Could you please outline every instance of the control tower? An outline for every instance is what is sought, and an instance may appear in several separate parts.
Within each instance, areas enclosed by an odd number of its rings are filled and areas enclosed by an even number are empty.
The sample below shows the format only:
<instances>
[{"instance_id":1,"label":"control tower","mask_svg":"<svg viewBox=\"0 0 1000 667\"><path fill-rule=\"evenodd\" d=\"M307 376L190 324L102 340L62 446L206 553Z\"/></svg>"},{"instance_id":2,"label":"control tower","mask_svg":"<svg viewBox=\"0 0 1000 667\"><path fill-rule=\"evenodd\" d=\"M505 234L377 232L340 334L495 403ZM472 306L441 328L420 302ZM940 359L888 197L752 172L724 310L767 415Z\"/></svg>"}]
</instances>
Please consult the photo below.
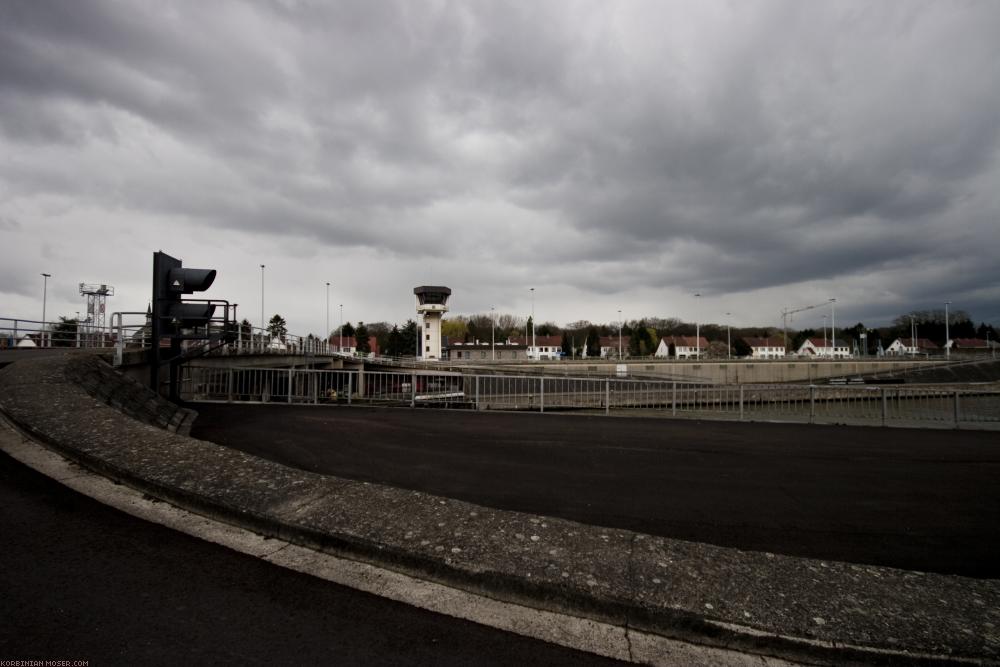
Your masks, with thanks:
<instances>
[{"instance_id":1,"label":"control tower","mask_svg":"<svg viewBox=\"0 0 1000 667\"><path fill-rule=\"evenodd\" d=\"M441 360L441 323L443 314L448 310L447 301L451 293L450 288L442 286L420 286L413 289L417 302L416 312L422 316L423 324L420 336L419 353L425 360Z\"/></svg>"}]
</instances>

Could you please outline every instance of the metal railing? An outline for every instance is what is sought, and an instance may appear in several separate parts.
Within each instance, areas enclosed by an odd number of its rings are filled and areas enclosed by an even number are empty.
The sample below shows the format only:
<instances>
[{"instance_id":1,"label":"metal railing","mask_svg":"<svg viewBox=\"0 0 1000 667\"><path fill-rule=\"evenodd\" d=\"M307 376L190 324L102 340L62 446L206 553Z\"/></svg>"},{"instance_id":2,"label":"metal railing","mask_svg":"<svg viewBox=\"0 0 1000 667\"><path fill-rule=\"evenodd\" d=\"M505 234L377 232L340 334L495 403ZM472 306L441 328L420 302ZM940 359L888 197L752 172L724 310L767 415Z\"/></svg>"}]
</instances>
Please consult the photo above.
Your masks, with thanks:
<instances>
[{"instance_id":1,"label":"metal railing","mask_svg":"<svg viewBox=\"0 0 1000 667\"><path fill-rule=\"evenodd\" d=\"M669 381L559 377L482 375L421 371L403 372L192 366L184 369L180 396L191 401L309 404L377 404L418 407L429 406L484 410L562 412L753 421L781 421L805 423L972 427L1000 424L1000 384L953 386L714 385Z\"/></svg>"}]
</instances>

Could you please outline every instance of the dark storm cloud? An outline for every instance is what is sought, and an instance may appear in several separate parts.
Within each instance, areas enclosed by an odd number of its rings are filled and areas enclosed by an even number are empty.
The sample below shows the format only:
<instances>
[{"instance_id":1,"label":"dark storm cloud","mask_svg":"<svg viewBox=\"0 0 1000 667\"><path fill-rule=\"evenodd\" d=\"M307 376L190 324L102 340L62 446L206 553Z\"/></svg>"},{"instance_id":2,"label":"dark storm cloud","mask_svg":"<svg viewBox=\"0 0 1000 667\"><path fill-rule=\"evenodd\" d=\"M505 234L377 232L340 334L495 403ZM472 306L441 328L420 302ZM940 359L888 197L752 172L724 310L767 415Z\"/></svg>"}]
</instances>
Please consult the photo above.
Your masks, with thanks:
<instances>
[{"instance_id":1,"label":"dark storm cloud","mask_svg":"<svg viewBox=\"0 0 1000 667\"><path fill-rule=\"evenodd\" d=\"M998 200L989 190L999 177L1000 93L993 71L1000 58L1000 6L990 2L873 3L442 2L80 3L37 1L7 2L0 30L0 144L10 157L0 164L6 207L0 220L47 219L53 207L126 213L141 226L174 222L195 229L221 229L248 244L302 254L320 249L368 248L386 258L414 256L490 267L491 275L538 278L590 293L624 292L638 283L723 294L826 281L879 281L901 301L917 298L915 268L965 266L996 275ZM975 280L956 279L954 285L973 294Z\"/></svg>"}]
</instances>

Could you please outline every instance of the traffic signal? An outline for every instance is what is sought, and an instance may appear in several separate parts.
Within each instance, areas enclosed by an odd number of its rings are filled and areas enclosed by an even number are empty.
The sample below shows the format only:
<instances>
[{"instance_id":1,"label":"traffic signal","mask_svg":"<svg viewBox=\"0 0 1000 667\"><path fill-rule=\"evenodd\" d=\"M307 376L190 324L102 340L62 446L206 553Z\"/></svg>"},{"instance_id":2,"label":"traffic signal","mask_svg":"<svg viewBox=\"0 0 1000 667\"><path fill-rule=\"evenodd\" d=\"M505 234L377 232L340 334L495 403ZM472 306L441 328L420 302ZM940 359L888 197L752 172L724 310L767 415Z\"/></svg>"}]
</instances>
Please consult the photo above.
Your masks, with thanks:
<instances>
[{"instance_id":1,"label":"traffic signal","mask_svg":"<svg viewBox=\"0 0 1000 667\"><path fill-rule=\"evenodd\" d=\"M160 330L164 332L193 328L207 325L215 313L216 305L209 303L187 303L182 300L183 295L207 290L215 280L216 270L208 269L182 268L182 261L157 251L154 255L153 286L153 312L158 322Z\"/></svg>"}]
</instances>

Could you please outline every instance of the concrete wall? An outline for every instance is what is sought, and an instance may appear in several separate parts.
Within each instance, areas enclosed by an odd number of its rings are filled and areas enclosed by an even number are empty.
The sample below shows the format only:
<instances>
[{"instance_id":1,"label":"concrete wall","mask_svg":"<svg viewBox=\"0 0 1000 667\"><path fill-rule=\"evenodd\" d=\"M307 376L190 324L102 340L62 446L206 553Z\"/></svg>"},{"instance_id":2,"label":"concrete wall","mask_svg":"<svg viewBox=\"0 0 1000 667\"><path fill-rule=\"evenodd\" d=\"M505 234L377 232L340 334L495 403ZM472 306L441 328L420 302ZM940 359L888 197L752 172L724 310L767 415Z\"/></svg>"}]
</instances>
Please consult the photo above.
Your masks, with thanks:
<instances>
[{"instance_id":1,"label":"concrete wall","mask_svg":"<svg viewBox=\"0 0 1000 667\"><path fill-rule=\"evenodd\" d=\"M849 377L873 375L877 373L892 372L904 375L916 369L944 365L942 361L876 360L781 360L697 361L681 361L661 362L644 360L640 361L624 360L629 376L711 382L719 384L760 384L821 381L835 377ZM533 364L530 366L547 374L562 375L587 375L616 376L617 363L593 363L569 361Z\"/></svg>"}]
</instances>

